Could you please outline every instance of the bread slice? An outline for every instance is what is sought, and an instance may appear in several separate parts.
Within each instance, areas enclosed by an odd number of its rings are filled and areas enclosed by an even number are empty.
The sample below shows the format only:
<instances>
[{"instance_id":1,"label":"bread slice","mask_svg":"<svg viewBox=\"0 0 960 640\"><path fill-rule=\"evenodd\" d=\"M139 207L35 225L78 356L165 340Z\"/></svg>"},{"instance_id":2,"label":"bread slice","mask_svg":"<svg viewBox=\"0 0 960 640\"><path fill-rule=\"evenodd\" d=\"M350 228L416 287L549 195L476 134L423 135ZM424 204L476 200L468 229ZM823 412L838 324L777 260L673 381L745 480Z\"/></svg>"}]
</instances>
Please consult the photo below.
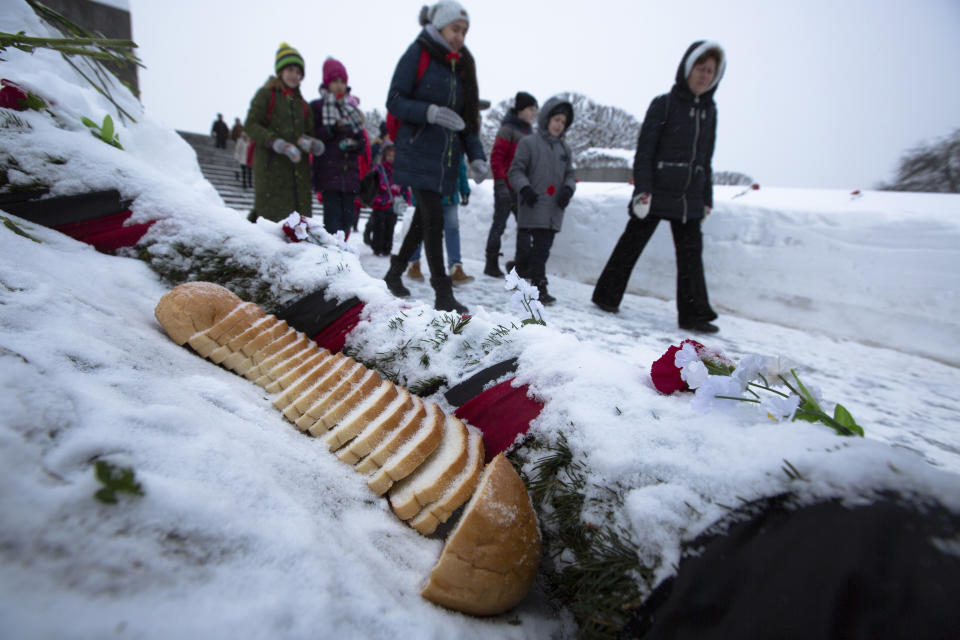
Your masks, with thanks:
<instances>
[{"instance_id":1,"label":"bread slice","mask_svg":"<svg viewBox=\"0 0 960 640\"><path fill-rule=\"evenodd\" d=\"M357 385L351 388L347 394L332 406L306 430L313 436L320 436L339 423L342 418L354 408L362 403L376 392L383 381L377 372L370 370L366 370L367 372Z\"/></svg>"},{"instance_id":2,"label":"bread slice","mask_svg":"<svg viewBox=\"0 0 960 640\"><path fill-rule=\"evenodd\" d=\"M288 324L272 315L268 315L261 321L229 342L225 347L233 352L223 362L224 366L232 370L248 370L252 364L252 355L262 348L284 335L291 329ZM247 362L251 363L245 366L241 363Z\"/></svg>"},{"instance_id":3,"label":"bread slice","mask_svg":"<svg viewBox=\"0 0 960 640\"><path fill-rule=\"evenodd\" d=\"M366 375L368 371L364 366L348 358L348 365L341 368L322 380L313 388L302 394L284 411L284 415L290 420L294 422L300 430L307 431L323 415L333 406L348 394Z\"/></svg>"},{"instance_id":4,"label":"bread slice","mask_svg":"<svg viewBox=\"0 0 960 640\"><path fill-rule=\"evenodd\" d=\"M245 331L255 322L266 315L262 308L255 303L245 302L240 305L228 316L207 331L207 335L222 346Z\"/></svg>"},{"instance_id":5,"label":"bread slice","mask_svg":"<svg viewBox=\"0 0 960 640\"><path fill-rule=\"evenodd\" d=\"M368 482L368 487L378 495L383 495L397 482L414 472L439 445L443 435L444 415L434 403L424 403L426 408L426 414L419 429L412 437L402 444L398 450L384 462L383 466L371 476Z\"/></svg>"},{"instance_id":6,"label":"bread slice","mask_svg":"<svg viewBox=\"0 0 960 640\"><path fill-rule=\"evenodd\" d=\"M426 407L419 397L411 395L412 405L400 420L399 426L393 430L374 448L360 461L356 465L356 471L366 475L370 475L377 471L405 442L413 437L421 427L426 413Z\"/></svg>"},{"instance_id":7,"label":"bread slice","mask_svg":"<svg viewBox=\"0 0 960 640\"><path fill-rule=\"evenodd\" d=\"M502 454L498 454L487 466L480 478L477 487L460 520L448 539L421 595L435 604L478 616L494 615L505 612L519 603L526 596L538 570L541 552L541 541L535 513L528 493L520 477Z\"/></svg>"},{"instance_id":8,"label":"bread slice","mask_svg":"<svg viewBox=\"0 0 960 640\"><path fill-rule=\"evenodd\" d=\"M326 349L319 348L315 350L309 349L300 353L296 359L291 359L280 364L288 371L268 383L265 382L265 390L270 393L278 393L294 384L298 380L320 365L333 358L339 359L344 357L340 354L332 354ZM302 354L308 354L302 359L298 357Z\"/></svg>"},{"instance_id":9,"label":"bread slice","mask_svg":"<svg viewBox=\"0 0 960 640\"><path fill-rule=\"evenodd\" d=\"M315 344L303 334L291 329L280 338L253 354L252 359L255 364L245 375L248 379L254 380L281 363L307 349L315 348Z\"/></svg>"},{"instance_id":10,"label":"bread slice","mask_svg":"<svg viewBox=\"0 0 960 640\"><path fill-rule=\"evenodd\" d=\"M217 349L210 355L210 359L219 364L223 362L227 356L239 352L242 346L266 330L280 322L274 315L265 315L255 321L244 331L239 335Z\"/></svg>"},{"instance_id":11,"label":"bread slice","mask_svg":"<svg viewBox=\"0 0 960 640\"><path fill-rule=\"evenodd\" d=\"M382 380L378 388L368 395L358 404L339 420L338 424L330 430L324 439L331 451L336 451L353 439L368 425L375 421L391 404L400 395L395 384L388 380Z\"/></svg>"},{"instance_id":12,"label":"bread slice","mask_svg":"<svg viewBox=\"0 0 960 640\"><path fill-rule=\"evenodd\" d=\"M437 500L427 505L408 522L412 527L425 536L433 533L439 525L447 521L454 512L468 500L475 490L478 480L483 470L483 462L485 453L482 438L480 431L468 426L468 456L466 465L459 475L450 482Z\"/></svg>"},{"instance_id":13,"label":"bread slice","mask_svg":"<svg viewBox=\"0 0 960 640\"><path fill-rule=\"evenodd\" d=\"M404 415L408 413L414 406L414 402L407 390L401 387L396 387L397 395L389 405L376 417L367 423L362 430L349 444L338 451L337 455L340 460L348 464L354 465L367 455L391 433L398 428Z\"/></svg>"},{"instance_id":14,"label":"bread slice","mask_svg":"<svg viewBox=\"0 0 960 640\"><path fill-rule=\"evenodd\" d=\"M199 335L206 338L206 331L231 314L244 301L226 288L216 284L205 282L192 282L179 285L165 294L155 308L155 317L173 341L179 345L189 343L190 339ZM209 352L204 353L191 343L192 348L205 357ZM202 338L197 338L202 345Z\"/></svg>"},{"instance_id":15,"label":"bread slice","mask_svg":"<svg viewBox=\"0 0 960 640\"><path fill-rule=\"evenodd\" d=\"M311 342L302 349L284 360L278 362L274 361L273 365L268 368L262 368L261 365L255 365L245 376L259 386L265 387L298 367L304 362L314 356L320 349L315 343Z\"/></svg>"},{"instance_id":16,"label":"bread slice","mask_svg":"<svg viewBox=\"0 0 960 640\"><path fill-rule=\"evenodd\" d=\"M274 406L282 411L292 407L297 401L304 400L317 394L322 394L332 389L360 365L353 360L339 353L339 357L325 361L297 380L274 400ZM302 415L302 411L296 410L289 419L293 420Z\"/></svg>"},{"instance_id":17,"label":"bread slice","mask_svg":"<svg viewBox=\"0 0 960 640\"><path fill-rule=\"evenodd\" d=\"M461 421L452 415L445 416L443 434L439 445L424 462L417 467L410 475L395 484L390 490L389 501L394 512L401 520L406 520L417 514L423 507L439 498L450 482L460 474L466 465L468 454L467 448L468 434L467 429Z\"/></svg>"}]
</instances>

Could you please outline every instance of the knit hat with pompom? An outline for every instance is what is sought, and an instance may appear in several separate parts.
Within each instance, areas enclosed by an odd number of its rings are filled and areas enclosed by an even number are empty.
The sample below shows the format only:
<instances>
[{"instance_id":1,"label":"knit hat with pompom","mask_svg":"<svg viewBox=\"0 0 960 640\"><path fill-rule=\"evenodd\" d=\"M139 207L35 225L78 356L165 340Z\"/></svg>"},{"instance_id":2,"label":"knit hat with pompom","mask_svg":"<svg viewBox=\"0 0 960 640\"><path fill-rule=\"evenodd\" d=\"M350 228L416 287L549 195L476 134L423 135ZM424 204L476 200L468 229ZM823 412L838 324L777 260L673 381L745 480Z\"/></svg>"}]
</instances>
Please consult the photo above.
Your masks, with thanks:
<instances>
[{"instance_id":1,"label":"knit hat with pompom","mask_svg":"<svg viewBox=\"0 0 960 640\"><path fill-rule=\"evenodd\" d=\"M275 70L278 75L283 68L289 65L294 64L299 66L302 73L305 73L305 67L304 60L300 53L295 48L284 42L279 47L276 53L275 62Z\"/></svg>"},{"instance_id":2,"label":"knit hat with pompom","mask_svg":"<svg viewBox=\"0 0 960 640\"><path fill-rule=\"evenodd\" d=\"M464 20L469 25L469 15L463 6L455 0L442 0L429 7L425 5L420 9L419 20L421 27L431 23L437 30L441 30L447 25L457 20Z\"/></svg>"}]
</instances>

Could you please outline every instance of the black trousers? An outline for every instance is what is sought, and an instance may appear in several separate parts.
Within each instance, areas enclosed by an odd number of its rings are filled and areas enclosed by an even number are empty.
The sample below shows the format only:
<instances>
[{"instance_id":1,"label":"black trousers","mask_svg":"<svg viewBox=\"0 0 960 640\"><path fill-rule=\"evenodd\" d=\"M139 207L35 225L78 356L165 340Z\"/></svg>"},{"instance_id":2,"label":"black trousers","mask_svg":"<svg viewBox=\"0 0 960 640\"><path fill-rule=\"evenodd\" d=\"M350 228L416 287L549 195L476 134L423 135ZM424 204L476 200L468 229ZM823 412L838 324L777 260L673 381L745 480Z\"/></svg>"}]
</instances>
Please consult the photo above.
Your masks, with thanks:
<instances>
[{"instance_id":1,"label":"black trousers","mask_svg":"<svg viewBox=\"0 0 960 640\"><path fill-rule=\"evenodd\" d=\"M394 230L397 219L397 215L391 207L385 210L375 210L370 213L369 223L371 227L371 246L377 255L389 255L391 251L393 242Z\"/></svg>"},{"instance_id":2,"label":"black trousers","mask_svg":"<svg viewBox=\"0 0 960 640\"><path fill-rule=\"evenodd\" d=\"M443 239L443 229L444 225L442 199L441 193L415 189L414 194L416 205L411 225L397 255L405 263L409 261L416 249L422 241L424 246L427 262L432 278L438 278L446 276L446 270L444 264Z\"/></svg>"},{"instance_id":3,"label":"black trousers","mask_svg":"<svg viewBox=\"0 0 960 640\"><path fill-rule=\"evenodd\" d=\"M519 228L517 234L516 257L516 267L518 275L529 280L534 284L546 283L546 264L556 233L554 229L532 228Z\"/></svg>"},{"instance_id":4,"label":"black trousers","mask_svg":"<svg viewBox=\"0 0 960 640\"><path fill-rule=\"evenodd\" d=\"M718 318L709 303L702 262L702 248L701 219L686 222L670 221L676 256L677 276L676 298L678 314L678 323L682 325L713 320ZM661 219L651 216L641 219L631 216L597 282L593 295L593 301L601 304L618 307L622 299L630 276L637 261Z\"/></svg>"}]
</instances>

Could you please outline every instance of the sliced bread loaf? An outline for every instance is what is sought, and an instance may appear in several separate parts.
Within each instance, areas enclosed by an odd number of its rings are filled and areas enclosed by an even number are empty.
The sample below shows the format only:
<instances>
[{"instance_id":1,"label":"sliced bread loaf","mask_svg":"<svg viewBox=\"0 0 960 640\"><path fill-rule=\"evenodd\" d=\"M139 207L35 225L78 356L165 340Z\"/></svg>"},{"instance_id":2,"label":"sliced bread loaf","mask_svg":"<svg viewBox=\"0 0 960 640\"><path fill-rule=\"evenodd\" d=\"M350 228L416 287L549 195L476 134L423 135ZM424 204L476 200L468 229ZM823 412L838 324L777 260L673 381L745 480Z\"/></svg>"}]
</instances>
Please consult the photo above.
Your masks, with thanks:
<instances>
[{"instance_id":1,"label":"sliced bread loaf","mask_svg":"<svg viewBox=\"0 0 960 640\"><path fill-rule=\"evenodd\" d=\"M287 408L284 412L285 416L296 424L300 430L307 431L322 415L343 398L365 377L368 371L364 366L348 358L349 365L340 369L317 383L314 387L297 397Z\"/></svg>"},{"instance_id":2,"label":"sliced bread loaf","mask_svg":"<svg viewBox=\"0 0 960 640\"><path fill-rule=\"evenodd\" d=\"M366 375L350 391L319 418L307 429L312 436L320 436L339 423L342 418L354 408L374 394L383 381L377 372L368 369Z\"/></svg>"},{"instance_id":3,"label":"sliced bread loaf","mask_svg":"<svg viewBox=\"0 0 960 640\"><path fill-rule=\"evenodd\" d=\"M286 387L274 401L274 406L282 410L292 403L303 394L308 392L315 388L318 382L322 381L332 374L336 374L344 366L352 366L356 362L340 354L336 356L320 361ZM334 380L339 379L335 376Z\"/></svg>"},{"instance_id":4,"label":"sliced bread loaf","mask_svg":"<svg viewBox=\"0 0 960 640\"><path fill-rule=\"evenodd\" d=\"M396 385L388 380L382 380L378 388L368 395L358 404L340 419L336 426L331 428L325 437L325 441L333 452L339 449L354 438L368 425L375 421L390 405L399 395Z\"/></svg>"},{"instance_id":5,"label":"sliced bread loaf","mask_svg":"<svg viewBox=\"0 0 960 640\"><path fill-rule=\"evenodd\" d=\"M450 482L460 474L466 465L468 455L467 446L468 436L467 429L461 421L452 415L447 415L444 421L443 434L439 446L415 470L402 480L398 481L390 490L389 501L394 512L401 520L406 520L417 514L423 507L439 498Z\"/></svg>"},{"instance_id":6,"label":"sliced bread loaf","mask_svg":"<svg viewBox=\"0 0 960 640\"><path fill-rule=\"evenodd\" d=\"M207 330L231 314L244 301L223 286L208 282L191 282L176 286L164 295L155 308L155 317L173 341L179 345L188 344L193 337L200 335L199 342L205 344L204 338L211 340L206 334ZM202 351L192 343L190 346L205 358L211 351Z\"/></svg>"},{"instance_id":7,"label":"sliced bread loaf","mask_svg":"<svg viewBox=\"0 0 960 640\"><path fill-rule=\"evenodd\" d=\"M389 432L386 437L361 460L354 466L358 472L367 475L371 475L376 471L408 440L414 436L421 427L426 413L426 407L419 397L411 395L412 405L400 420L398 427Z\"/></svg>"},{"instance_id":8,"label":"sliced bread loaf","mask_svg":"<svg viewBox=\"0 0 960 640\"><path fill-rule=\"evenodd\" d=\"M431 535L439 525L447 521L454 512L468 500L475 490L478 480L483 470L483 461L485 455L481 432L473 427L468 427L468 456L466 465L459 475L450 482L438 499L422 508L408 523L422 535Z\"/></svg>"},{"instance_id":9,"label":"sliced bread loaf","mask_svg":"<svg viewBox=\"0 0 960 640\"><path fill-rule=\"evenodd\" d=\"M435 403L425 403L426 414L419 429L412 437L402 444L398 450L384 462L383 466L372 475L368 481L368 487L378 495L383 495L397 482L403 479L415 471L439 445L443 435L444 416Z\"/></svg>"},{"instance_id":10,"label":"sliced bread loaf","mask_svg":"<svg viewBox=\"0 0 960 640\"><path fill-rule=\"evenodd\" d=\"M329 362L334 362L345 357L339 353L333 354L326 349L319 348L315 350L308 349L304 358L291 359L277 366L281 366L287 371L270 382L265 384L265 390L269 393L278 393L288 388L298 380L320 365Z\"/></svg>"},{"instance_id":11,"label":"sliced bread loaf","mask_svg":"<svg viewBox=\"0 0 960 640\"><path fill-rule=\"evenodd\" d=\"M389 405L378 416L367 423L359 434L346 446L339 450L337 454L339 459L348 464L355 465L383 441L386 437L400 426L403 416L414 407L414 403L408 391L400 387L396 387L397 395Z\"/></svg>"}]
</instances>

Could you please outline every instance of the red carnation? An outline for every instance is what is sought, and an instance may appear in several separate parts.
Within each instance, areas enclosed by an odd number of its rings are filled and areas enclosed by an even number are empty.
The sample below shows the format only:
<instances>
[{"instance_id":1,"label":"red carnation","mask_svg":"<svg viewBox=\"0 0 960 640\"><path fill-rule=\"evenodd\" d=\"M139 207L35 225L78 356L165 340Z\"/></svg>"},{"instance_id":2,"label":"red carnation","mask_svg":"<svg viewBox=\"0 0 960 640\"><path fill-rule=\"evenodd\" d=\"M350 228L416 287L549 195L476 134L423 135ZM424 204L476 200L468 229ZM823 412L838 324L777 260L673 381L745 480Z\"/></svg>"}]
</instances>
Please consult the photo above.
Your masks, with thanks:
<instances>
[{"instance_id":1,"label":"red carnation","mask_svg":"<svg viewBox=\"0 0 960 640\"><path fill-rule=\"evenodd\" d=\"M664 355L654 362L651 367L651 378L656 389L661 393L668 395L678 391L685 391L689 390L687 383L681 378L680 369L676 367L675 362L676 353L681 350L683 344L692 344L699 353L705 349L704 345L694 340L688 339L681 342L679 346L670 346Z\"/></svg>"},{"instance_id":2,"label":"red carnation","mask_svg":"<svg viewBox=\"0 0 960 640\"><path fill-rule=\"evenodd\" d=\"M760 186L758 183L754 183L751 185L751 189L754 190L759 190Z\"/></svg>"},{"instance_id":3,"label":"red carnation","mask_svg":"<svg viewBox=\"0 0 960 640\"><path fill-rule=\"evenodd\" d=\"M7 108L19 111L25 111L28 107L28 102L26 93L10 81L4 79L2 82L3 86L0 89L0 107Z\"/></svg>"},{"instance_id":4,"label":"red carnation","mask_svg":"<svg viewBox=\"0 0 960 640\"><path fill-rule=\"evenodd\" d=\"M556 189L554 185L552 183L546 190L546 194L550 196L552 196L556 193Z\"/></svg>"}]
</instances>

